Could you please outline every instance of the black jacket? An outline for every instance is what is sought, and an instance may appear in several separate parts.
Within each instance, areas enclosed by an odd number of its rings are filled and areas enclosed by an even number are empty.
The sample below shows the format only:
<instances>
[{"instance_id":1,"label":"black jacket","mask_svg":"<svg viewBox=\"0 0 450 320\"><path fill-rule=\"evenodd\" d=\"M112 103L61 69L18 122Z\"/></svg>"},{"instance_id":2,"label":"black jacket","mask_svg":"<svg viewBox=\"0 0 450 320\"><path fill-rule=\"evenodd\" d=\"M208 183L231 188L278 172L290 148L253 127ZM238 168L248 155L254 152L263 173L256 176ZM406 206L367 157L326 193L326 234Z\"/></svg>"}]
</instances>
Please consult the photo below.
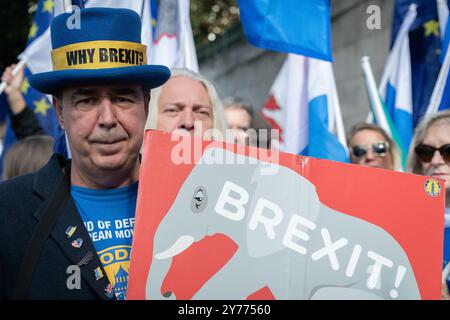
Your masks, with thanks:
<instances>
[{"instance_id":1,"label":"black jacket","mask_svg":"<svg viewBox=\"0 0 450 320\"><path fill-rule=\"evenodd\" d=\"M66 204L46 241L34 272L28 299L109 299L105 289L109 286L109 282L89 235L82 221L72 198L70 196ZM56 188L58 183L62 177L64 168L70 168L68 162L62 157L55 154L44 167L37 172L0 183L0 299L11 299L18 275L23 255L38 222L42 217L44 205ZM67 273L69 266L78 264L87 256L93 257L88 263L80 267L81 275L81 288L69 290L67 282L72 273ZM84 240L80 249L72 246L72 241L80 237ZM104 276L97 281L94 272L100 266ZM65 231L70 227L77 227L75 232L70 238Z\"/></svg>"}]
</instances>

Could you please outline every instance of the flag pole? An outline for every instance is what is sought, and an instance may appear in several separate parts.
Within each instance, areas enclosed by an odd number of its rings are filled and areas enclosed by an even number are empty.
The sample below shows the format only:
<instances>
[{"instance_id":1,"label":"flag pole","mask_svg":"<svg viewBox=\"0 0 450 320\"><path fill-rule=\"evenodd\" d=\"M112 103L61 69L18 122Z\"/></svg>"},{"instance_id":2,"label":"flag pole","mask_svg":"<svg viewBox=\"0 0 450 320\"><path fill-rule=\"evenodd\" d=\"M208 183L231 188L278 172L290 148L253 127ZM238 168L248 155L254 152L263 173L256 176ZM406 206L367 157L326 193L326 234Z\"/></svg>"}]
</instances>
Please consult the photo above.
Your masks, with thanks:
<instances>
[{"instance_id":1,"label":"flag pole","mask_svg":"<svg viewBox=\"0 0 450 320\"><path fill-rule=\"evenodd\" d=\"M361 65L365 77L368 96L373 115L376 122L378 126L385 130L386 132L400 148L402 163L402 170L404 170L406 163L406 159L408 150L403 149L399 139L398 134L383 103L380 95L377 88L370 63L370 60L368 56L364 56L361 60Z\"/></svg>"},{"instance_id":2,"label":"flag pole","mask_svg":"<svg viewBox=\"0 0 450 320\"><path fill-rule=\"evenodd\" d=\"M447 0L436 0L438 12L439 28L440 26L441 39L443 40L445 35L446 27L448 19L449 14L448 3L447 5Z\"/></svg>"},{"instance_id":3,"label":"flag pole","mask_svg":"<svg viewBox=\"0 0 450 320\"><path fill-rule=\"evenodd\" d=\"M392 133L389 125L383 110L383 108L374 77L370 63L370 59L367 55L361 58L361 66L366 80L368 96L370 101L370 104L372 108L372 112L377 123L379 125L387 132L390 137L392 137Z\"/></svg>"},{"instance_id":4,"label":"flag pole","mask_svg":"<svg viewBox=\"0 0 450 320\"><path fill-rule=\"evenodd\" d=\"M13 70L12 73L13 76L16 76L19 71L24 67L26 63L26 59L24 58L20 60L19 61ZM0 85L0 95L2 94L5 89L7 85L5 81L2 81Z\"/></svg>"},{"instance_id":5,"label":"flag pole","mask_svg":"<svg viewBox=\"0 0 450 320\"><path fill-rule=\"evenodd\" d=\"M140 12L141 23L143 18L144 13L145 5L146 0L142 0Z\"/></svg>"}]
</instances>

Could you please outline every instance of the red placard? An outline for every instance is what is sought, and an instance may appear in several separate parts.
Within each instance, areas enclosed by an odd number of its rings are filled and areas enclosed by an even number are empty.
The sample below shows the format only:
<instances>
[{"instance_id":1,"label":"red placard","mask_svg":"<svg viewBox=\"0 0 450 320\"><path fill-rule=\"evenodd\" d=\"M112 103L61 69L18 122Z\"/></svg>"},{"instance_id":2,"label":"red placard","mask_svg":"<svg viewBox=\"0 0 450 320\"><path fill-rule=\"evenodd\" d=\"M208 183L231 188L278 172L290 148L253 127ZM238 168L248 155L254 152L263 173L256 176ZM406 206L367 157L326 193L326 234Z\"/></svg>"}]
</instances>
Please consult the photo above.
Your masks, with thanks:
<instances>
[{"instance_id":1,"label":"red placard","mask_svg":"<svg viewBox=\"0 0 450 320\"><path fill-rule=\"evenodd\" d=\"M145 134L128 288L127 299L399 299L440 299L443 238L444 182L427 177L328 161L254 148L188 138L173 139L170 134L149 130Z\"/></svg>"}]
</instances>

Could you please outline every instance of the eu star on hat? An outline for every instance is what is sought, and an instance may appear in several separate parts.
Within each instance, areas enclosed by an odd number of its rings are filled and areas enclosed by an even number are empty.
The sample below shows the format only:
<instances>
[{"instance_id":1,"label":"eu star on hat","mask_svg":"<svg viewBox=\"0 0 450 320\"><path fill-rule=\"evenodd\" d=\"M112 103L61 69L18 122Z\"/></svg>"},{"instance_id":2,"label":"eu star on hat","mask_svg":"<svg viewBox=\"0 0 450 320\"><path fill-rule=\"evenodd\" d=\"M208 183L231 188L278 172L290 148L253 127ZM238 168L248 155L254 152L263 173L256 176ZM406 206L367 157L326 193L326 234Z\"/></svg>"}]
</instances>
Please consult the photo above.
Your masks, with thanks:
<instances>
[{"instance_id":1,"label":"eu star on hat","mask_svg":"<svg viewBox=\"0 0 450 320\"><path fill-rule=\"evenodd\" d=\"M80 28L71 29L67 21L73 13L66 13L56 16L53 20L51 25L52 59L53 71L31 75L29 79L30 85L42 93L51 94L55 93L62 88L80 85L99 84L141 84L148 88L155 88L167 81L170 76L170 71L166 66L158 65L147 65L147 47L141 43L141 20L138 14L132 10L111 8L88 8L80 10Z\"/></svg>"}]
</instances>

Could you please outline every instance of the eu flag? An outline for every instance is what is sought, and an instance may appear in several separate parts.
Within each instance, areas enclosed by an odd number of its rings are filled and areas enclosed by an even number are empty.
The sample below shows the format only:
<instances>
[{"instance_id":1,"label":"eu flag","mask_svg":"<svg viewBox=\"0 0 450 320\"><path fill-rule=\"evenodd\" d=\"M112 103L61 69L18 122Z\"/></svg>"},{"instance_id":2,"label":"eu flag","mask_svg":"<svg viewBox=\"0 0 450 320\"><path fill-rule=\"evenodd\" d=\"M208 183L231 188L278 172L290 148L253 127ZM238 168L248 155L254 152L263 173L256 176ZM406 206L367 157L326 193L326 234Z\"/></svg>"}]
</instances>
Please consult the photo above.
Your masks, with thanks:
<instances>
[{"instance_id":1,"label":"eu flag","mask_svg":"<svg viewBox=\"0 0 450 320\"><path fill-rule=\"evenodd\" d=\"M396 38L398 31L411 3L417 3L417 17L410 30L409 36L410 40L411 64L412 81L413 103L413 123L415 127L424 115L427 109L441 66L441 42L436 1L434 0L395 0L392 40L393 42Z\"/></svg>"},{"instance_id":2,"label":"eu flag","mask_svg":"<svg viewBox=\"0 0 450 320\"><path fill-rule=\"evenodd\" d=\"M332 61L331 38L330 0L305 0L301 1L295 0L238 0L239 5L241 20L248 42L255 46L269 50L298 54L323 60Z\"/></svg>"}]
</instances>

